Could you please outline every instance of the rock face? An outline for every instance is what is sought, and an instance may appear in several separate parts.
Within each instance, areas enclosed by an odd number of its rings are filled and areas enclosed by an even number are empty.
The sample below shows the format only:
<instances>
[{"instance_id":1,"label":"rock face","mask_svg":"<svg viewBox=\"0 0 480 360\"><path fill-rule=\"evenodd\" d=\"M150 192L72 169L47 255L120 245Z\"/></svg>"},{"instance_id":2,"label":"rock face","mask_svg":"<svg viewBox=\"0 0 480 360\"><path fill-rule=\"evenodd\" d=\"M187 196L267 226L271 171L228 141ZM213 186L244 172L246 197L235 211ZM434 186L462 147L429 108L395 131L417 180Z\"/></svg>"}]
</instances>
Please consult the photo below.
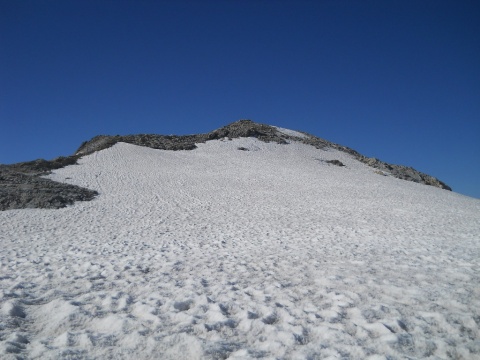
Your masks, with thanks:
<instances>
[{"instance_id":1,"label":"rock face","mask_svg":"<svg viewBox=\"0 0 480 360\"><path fill-rule=\"evenodd\" d=\"M41 208L54 209L61 208L74 203L76 201L85 201L93 199L98 193L95 191L68 184L60 183L39 176L48 174L52 170L76 163L77 157L60 157L51 161L47 161L42 159L29 162L0 166L0 210L4 210L30 208Z\"/></svg>"},{"instance_id":2,"label":"rock face","mask_svg":"<svg viewBox=\"0 0 480 360\"><path fill-rule=\"evenodd\" d=\"M2 172L0 176L0 210L18 209L25 208L50 208L52 209L61 208L74 203L76 201L84 201L93 199L98 193L94 191L68 184L60 183L56 182L33 175L22 174L7 170Z\"/></svg>"},{"instance_id":3,"label":"rock face","mask_svg":"<svg viewBox=\"0 0 480 360\"><path fill-rule=\"evenodd\" d=\"M75 164L80 157L108 148L119 142L124 142L136 145L165 150L192 150L196 148L196 144L212 140L227 138L253 137L265 142L274 142L280 144L287 144L292 141L300 142L321 149L330 148L345 152L371 167L377 169L378 173L387 174L402 179L451 190L449 186L434 177L420 172L410 167L389 164L374 158L365 157L354 150L322 139L303 132L283 131L277 127L256 123L250 120L240 120L209 133L183 136L146 134L119 136L99 135L83 143L73 156L61 157L48 161L43 159L10 165L0 165L0 210L27 208L61 208L78 201L85 201L93 199L98 193L94 191L68 184L58 183L40 176L49 174L52 170Z\"/></svg>"}]
</instances>

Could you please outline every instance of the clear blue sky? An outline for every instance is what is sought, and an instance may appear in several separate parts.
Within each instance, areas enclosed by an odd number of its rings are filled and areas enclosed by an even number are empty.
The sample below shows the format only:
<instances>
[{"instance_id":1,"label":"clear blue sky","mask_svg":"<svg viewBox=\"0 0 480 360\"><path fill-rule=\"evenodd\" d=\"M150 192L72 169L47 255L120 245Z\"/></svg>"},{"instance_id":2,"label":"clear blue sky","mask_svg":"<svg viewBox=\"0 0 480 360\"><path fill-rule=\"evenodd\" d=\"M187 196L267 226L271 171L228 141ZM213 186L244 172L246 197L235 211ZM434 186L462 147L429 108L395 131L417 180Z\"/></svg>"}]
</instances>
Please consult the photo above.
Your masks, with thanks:
<instances>
[{"instance_id":1,"label":"clear blue sky","mask_svg":"<svg viewBox=\"0 0 480 360\"><path fill-rule=\"evenodd\" d=\"M198 0L194 1L98 0L0 0L0 163L9 163L71 154L85 140L99 134L120 134L143 133L178 134L206 132L242 118L308 132L388 162L410 166L439 178L461 193L480 198L480 1L376 1Z\"/></svg>"}]
</instances>

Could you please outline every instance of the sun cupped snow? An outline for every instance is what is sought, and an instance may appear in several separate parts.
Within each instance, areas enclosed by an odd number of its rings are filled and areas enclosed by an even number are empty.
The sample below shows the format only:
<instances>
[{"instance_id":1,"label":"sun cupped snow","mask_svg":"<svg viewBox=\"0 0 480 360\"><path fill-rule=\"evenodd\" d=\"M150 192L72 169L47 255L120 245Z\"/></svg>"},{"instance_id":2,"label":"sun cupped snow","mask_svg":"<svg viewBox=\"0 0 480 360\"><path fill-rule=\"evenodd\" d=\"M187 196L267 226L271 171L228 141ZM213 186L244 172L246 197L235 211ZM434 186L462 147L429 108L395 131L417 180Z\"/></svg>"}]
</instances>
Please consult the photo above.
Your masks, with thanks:
<instances>
[{"instance_id":1,"label":"sun cupped snow","mask_svg":"<svg viewBox=\"0 0 480 360\"><path fill-rule=\"evenodd\" d=\"M195 151L165 151L121 142L77 159L79 164L53 170L48 179L99 192L99 197L57 210L23 209L0 212L0 357L7 359L132 359L280 359L479 358L480 258L480 201L451 192L374 173L373 169L346 152L330 148L321 149L297 141L286 144L241 137L230 140L226 137L197 144ZM334 159L345 166L335 166Z\"/></svg>"}]
</instances>

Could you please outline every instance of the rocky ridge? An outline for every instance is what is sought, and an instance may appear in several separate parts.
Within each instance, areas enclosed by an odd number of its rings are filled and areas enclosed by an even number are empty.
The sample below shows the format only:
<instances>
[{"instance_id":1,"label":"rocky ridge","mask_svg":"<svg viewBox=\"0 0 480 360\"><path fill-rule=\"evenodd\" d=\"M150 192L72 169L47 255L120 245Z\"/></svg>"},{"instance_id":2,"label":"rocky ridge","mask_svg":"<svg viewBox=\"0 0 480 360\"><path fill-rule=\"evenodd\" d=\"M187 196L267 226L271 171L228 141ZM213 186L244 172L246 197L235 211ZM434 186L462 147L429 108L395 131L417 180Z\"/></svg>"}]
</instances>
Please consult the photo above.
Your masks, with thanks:
<instances>
[{"instance_id":1,"label":"rocky ridge","mask_svg":"<svg viewBox=\"0 0 480 360\"><path fill-rule=\"evenodd\" d=\"M72 204L76 201L85 201L92 200L98 193L95 191L64 183L55 182L49 179L40 177L49 174L52 170L76 163L77 157L72 156L70 157L60 157L50 161L41 159L33 161L9 165L0 165L0 210L35 208L58 209Z\"/></svg>"},{"instance_id":2,"label":"rocky ridge","mask_svg":"<svg viewBox=\"0 0 480 360\"><path fill-rule=\"evenodd\" d=\"M187 135L183 136L147 134L117 136L99 135L83 143L73 155L48 161L42 159L9 165L0 165L0 210L5 210L27 208L60 208L72 204L76 201L89 201L99 194L95 191L68 184L60 183L41 177L48 174L53 170L69 165L76 164L80 157L111 147L118 142L122 142L164 150L195 150L197 144L211 140L224 139L231 139L243 137L253 137L265 142L274 142L280 144L287 144L292 141L296 141L322 149L331 148L348 153L360 161L375 169L377 173L384 175L390 175L404 180L411 181L450 190L452 189L440 180L409 167L398 165L389 164L378 159L365 157L354 150L328 141L303 132L283 132L273 126L257 123L250 120L240 120L206 134Z\"/></svg>"}]
</instances>

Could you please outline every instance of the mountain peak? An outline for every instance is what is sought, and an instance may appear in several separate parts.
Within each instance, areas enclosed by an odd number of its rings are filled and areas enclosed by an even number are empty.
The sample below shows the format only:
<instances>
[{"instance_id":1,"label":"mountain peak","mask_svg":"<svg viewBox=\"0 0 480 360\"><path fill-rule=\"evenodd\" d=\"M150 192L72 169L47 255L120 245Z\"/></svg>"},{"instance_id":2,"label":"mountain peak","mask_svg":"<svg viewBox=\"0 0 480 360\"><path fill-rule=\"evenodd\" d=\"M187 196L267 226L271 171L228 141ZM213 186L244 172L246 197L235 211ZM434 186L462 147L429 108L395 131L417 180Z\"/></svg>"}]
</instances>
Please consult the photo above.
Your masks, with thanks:
<instances>
[{"instance_id":1,"label":"mountain peak","mask_svg":"<svg viewBox=\"0 0 480 360\"><path fill-rule=\"evenodd\" d=\"M377 159L367 157L348 147L330 142L307 133L255 122L249 119L242 119L207 133L180 136L176 135L142 134L132 135L100 135L82 143L74 155L58 158L48 161L43 159L27 162L0 166L0 183L2 187L0 194L0 210L31 207L36 208L57 208L66 206L78 200L91 200L98 193L72 185L59 183L40 177L48 174L53 170L75 164L79 158L111 147L120 142L156 149L177 151L182 150L195 150L198 144L203 144L209 141L218 140L245 138L253 138L266 143L274 143L285 145L296 142L311 146L319 150L332 149L346 153L358 161L373 168L378 174L415 182L444 189L451 190L449 186L436 178L406 166L390 164ZM331 162L337 164L340 162Z\"/></svg>"},{"instance_id":2,"label":"mountain peak","mask_svg":"<svg viewBox=\"0 0 480 360\"><path fill-rule=\"evenodd\" d=\"M118 136L97 136L82 144L75 154L77 156L83 156L112 146L118 142L122 142L164 150L193 150L201 143L212 140L252 137L264 142L274 142L280 144L287 144L294 141L313 146L318 149L332 148L349 154L361 162L376 169L383 174L393 176L404 180L411 181L441 188L447 190L452 189L439 179L406 166L386 163L376 158L367 157L348 147L334 143L304 132L285 129L270 125L255 122L249 119L241 119L208 133L182 136L170 135L145 134Z\"/></svg>"}]
</instances>

